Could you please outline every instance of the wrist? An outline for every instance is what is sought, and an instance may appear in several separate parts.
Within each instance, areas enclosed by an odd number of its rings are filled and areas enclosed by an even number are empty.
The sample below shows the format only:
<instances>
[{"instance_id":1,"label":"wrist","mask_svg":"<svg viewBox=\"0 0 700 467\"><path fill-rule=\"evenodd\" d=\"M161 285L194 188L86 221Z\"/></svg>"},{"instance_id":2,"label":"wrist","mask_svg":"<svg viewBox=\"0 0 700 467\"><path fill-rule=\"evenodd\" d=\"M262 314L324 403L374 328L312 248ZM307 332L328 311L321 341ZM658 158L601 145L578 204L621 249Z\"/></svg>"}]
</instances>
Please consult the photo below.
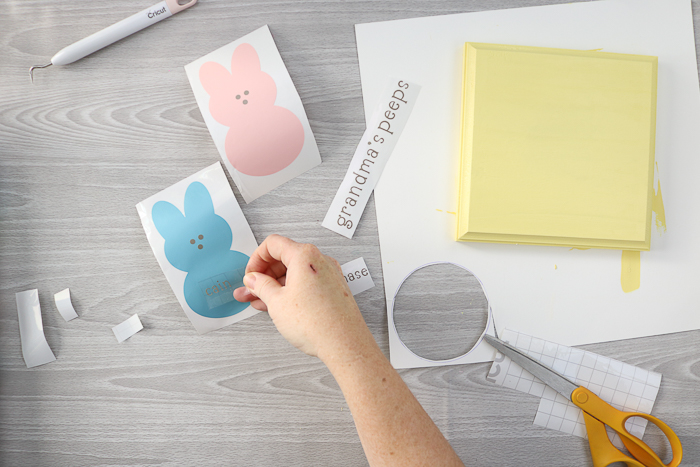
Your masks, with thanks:
<instances>
[{"instance_id":1,"label":"wrist","mask_svg":"<svg viewBox=\"0 0 700 467\"><path fill-rule=\"evenodd\" d=\"M335 340L332 344L318 352L318 356L328 368L333 375L337 379L349 371L355 373L361 367L365 365L370 364L374 366L385 363L390 366L388 361L377 344L368 328L365 326L361 333L356 333L348 338Z\"/></svg>"}]
</instances>

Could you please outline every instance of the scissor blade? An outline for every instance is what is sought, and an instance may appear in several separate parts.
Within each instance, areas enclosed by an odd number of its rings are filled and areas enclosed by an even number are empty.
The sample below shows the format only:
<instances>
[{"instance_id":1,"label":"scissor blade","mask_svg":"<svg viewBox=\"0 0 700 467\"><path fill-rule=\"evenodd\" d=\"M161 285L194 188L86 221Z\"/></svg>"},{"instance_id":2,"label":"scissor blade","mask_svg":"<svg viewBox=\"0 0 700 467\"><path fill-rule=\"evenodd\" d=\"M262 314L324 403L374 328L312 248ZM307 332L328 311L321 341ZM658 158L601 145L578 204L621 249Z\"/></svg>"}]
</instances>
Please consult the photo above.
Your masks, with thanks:
<instances>
[{"instance_id":1,"label":"scissor blade","mask_svg":"<svg viewBox=\"0 0 700 467\"><path fill-rule=\"evenodd\" d=\"M489 335L485 335L484 339L496 349L546 384L571 401L572 392L579 387L565 377L545 366L541 363L509 344Z\"/></svg>"}]
</instances>

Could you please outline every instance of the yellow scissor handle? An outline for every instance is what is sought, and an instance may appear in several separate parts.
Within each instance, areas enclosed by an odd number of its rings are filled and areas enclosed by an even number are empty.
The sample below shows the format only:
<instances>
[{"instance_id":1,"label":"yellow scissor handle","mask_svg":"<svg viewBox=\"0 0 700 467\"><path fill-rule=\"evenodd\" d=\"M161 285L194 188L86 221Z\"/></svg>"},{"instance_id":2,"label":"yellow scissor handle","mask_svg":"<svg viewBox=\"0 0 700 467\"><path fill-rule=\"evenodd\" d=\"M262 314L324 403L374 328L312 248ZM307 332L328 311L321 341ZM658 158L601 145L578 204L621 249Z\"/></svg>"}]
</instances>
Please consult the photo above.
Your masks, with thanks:
<instances>
[{"instance_id":1,"label":"yellow scissor handle","mask_svg":"<svg viewBox=\"0 0 700 467\"><path fill-rule=\"evenodd\" d=\"M634 459L629 457L614 446L610 441L604 424L591 416L587 413L583 412L590 448L592 458L594 467L605 467L613 463L619 462L623 462L629 467L648 467Z\"/></svg>"},{"instance_id":2,"label":"yellow scissor handle","mask_svg":"<svg viewBox=\"0 0 700 467\"><path fill-rule=\"evenodd\" d=\"M682 448L679 438L666 424L657 418L647 414L641 413L623 412L616 409L601 399L587 388L579 387L572 392L572 402L583 410L588 434L591 451L594 462L594 467L603 467L615 462L624 462L633 467L675 467L680 464L682 457ZM641 417L655 424L666 436L672 448L673 458L668 464L664 464L657 454L640 439L630 434L625 427L625 422L630 418L635 416ZM608 425L620 435L623 443L636 460L625 455L614 447L608 437L604 425Z\"/></svg>"}]
</instances>

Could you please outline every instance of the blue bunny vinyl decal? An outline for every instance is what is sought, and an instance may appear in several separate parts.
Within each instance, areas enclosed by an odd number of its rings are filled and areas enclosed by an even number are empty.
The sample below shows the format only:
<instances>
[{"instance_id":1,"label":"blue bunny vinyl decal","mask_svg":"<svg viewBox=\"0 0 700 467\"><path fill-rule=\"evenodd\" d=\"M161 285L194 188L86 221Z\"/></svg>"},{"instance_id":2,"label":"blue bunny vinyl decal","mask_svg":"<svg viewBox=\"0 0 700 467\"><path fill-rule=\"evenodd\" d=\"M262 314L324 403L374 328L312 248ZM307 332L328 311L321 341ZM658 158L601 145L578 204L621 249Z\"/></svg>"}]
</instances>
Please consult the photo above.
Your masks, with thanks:
<instances>
[{"instance_id":1,"label":"blue bunny vinyl decal","mask_svg":"<svg viewBox=\"0 0 700 467\"><path fill-rule=\"evenodd\" d=\"M202 316L212 318L221 318L234 315L248 307L248 303L242 303L235 300L232 295L234 288L242 284L242 270L250 259L247 255L231 249L233 237L229 224L221 217L216 215L210 193L201 182L193 182L187 188L184 201L185 215L174 205L165 201L160 201L154 204L152 210L153 223L165 241L164 250L165 256L172 266L187 273L184 285L184 294L186 302L193 311Z\"/></svg>"}]
</instances>

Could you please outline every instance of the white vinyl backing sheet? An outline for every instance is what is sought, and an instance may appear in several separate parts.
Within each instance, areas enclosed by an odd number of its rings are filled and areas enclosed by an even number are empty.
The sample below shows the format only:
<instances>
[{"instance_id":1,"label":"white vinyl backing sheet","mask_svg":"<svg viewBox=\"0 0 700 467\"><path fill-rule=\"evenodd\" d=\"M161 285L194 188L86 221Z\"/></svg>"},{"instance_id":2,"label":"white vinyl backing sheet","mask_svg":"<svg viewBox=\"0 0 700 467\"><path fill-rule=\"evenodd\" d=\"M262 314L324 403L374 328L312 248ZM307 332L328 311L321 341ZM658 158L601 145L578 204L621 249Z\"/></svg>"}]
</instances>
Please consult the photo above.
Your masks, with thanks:
<instances>
[{"instance_id":1,"label":"white vinyl backing sheet","mask_svg":"<svg viewBox=\"0 0 700 467\"><path fill-rule=\"evenodd\" d=\"M248 203L321 163L321 157L302 102L277 48L269 29L266 25L186 65L185 70L201 113L222 160L244 199Z\"/></svg>"},{"instance_id":2,"label":"white vinyl backing sheet","mask_svg":"<svg viewBox=\"0 0 700 467\"><path fill-rule=\"evenodd\" d=\"M137 209L151 248L177 299L198 333L203 334L242 320L260 312L246 303L234 300L233 291L243 285L242 280L249 257L257 247L257 242L232 191L221 164L217 162L152 196L137 205Z\"/></svg>"}]
</instances>

